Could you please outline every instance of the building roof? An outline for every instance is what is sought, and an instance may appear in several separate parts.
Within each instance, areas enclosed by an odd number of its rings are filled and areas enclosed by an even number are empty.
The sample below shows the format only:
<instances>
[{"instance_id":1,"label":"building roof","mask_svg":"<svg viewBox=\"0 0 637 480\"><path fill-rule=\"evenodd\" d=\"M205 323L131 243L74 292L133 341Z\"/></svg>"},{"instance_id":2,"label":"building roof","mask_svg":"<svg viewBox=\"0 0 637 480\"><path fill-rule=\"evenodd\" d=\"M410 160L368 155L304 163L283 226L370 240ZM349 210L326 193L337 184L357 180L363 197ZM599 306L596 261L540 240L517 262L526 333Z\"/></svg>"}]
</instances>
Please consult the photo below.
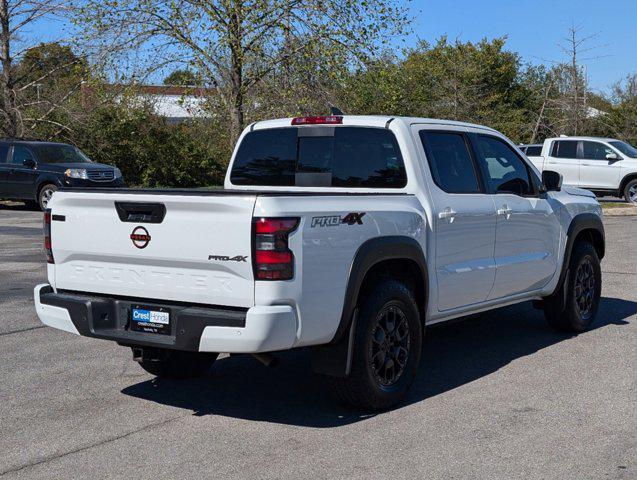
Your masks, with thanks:
<instances>
[{"instance_id":1,"label":"building roof","mask_svg":"<svg viewBox=\"0 0 637 480\"><path fill-rule=\"evenodd\" d=\"M192 86L188 86L124 84L105 84L94 87L87 84L82 84L82 94L87 97L96 90L103 90L113 94L116 100L121 99L123 95L127 94L151 104L156 115L175 121L191 118L204 118L210 116L204 107L209 96L217 94L215 89Z\"/></svg>"}]
</instances>

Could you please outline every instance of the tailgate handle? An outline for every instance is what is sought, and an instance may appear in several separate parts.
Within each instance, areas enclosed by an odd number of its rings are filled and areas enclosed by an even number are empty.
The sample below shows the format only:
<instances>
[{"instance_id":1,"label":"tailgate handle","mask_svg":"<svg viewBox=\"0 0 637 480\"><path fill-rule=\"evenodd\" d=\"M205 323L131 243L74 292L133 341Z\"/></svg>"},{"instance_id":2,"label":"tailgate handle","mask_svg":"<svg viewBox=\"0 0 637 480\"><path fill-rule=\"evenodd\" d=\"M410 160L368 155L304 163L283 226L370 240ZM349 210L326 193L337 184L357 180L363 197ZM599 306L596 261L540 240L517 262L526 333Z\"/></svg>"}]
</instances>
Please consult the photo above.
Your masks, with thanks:
<instances>
[{"instance_id":1,"label":"tailgate handle","mask_svg":"<svg viewBox=\"0 0 637 480\"><path fill-rule=\"evenodd\" d=\"M165 217L166 209L165 205L161 203L122 202L115 202L115 207L119 217L122 222L142 223L161 223Z\"/></svg>"}]
</instances>

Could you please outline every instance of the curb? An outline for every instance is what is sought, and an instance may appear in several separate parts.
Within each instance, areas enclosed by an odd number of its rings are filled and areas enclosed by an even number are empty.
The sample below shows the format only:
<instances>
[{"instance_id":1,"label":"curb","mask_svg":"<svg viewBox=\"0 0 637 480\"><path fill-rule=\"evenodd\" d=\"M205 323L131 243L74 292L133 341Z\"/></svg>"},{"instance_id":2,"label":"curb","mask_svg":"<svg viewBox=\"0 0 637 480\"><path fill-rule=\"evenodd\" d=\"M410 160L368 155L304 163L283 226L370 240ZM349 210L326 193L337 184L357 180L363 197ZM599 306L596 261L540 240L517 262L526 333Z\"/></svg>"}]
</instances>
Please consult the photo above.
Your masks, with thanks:
<instances>
[{"instance_id":1,"label":"curb","mask_svg":"<svg viewBox=\"0 0 637 480\"><path fill-rule=\"evenodd\" d=\"M602 208L603 214L605 216L637 216L637 207L615 207L611 208Z\"/></svg>"}]
</instances>

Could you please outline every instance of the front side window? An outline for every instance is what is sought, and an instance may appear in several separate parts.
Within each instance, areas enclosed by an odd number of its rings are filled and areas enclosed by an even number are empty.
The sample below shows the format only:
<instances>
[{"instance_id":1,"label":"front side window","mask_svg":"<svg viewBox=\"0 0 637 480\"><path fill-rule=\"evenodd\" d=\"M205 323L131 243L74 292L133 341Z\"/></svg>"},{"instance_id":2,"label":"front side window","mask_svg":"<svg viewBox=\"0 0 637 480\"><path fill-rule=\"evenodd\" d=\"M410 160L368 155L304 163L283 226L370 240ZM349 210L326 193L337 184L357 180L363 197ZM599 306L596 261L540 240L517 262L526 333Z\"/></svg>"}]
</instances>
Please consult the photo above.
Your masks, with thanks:
<instances>
[{"instance_id":1,"label":"front side window","mask_svg":"<svg viewBox=\"0 0 637 480\"><path fill-rule=\"evenodd\" d=\"M21 146L14 146L12 158L12 164L17 165L24 165L24 161L30 159L35 160L30 150L25 147Z\"/></svg>"},{"instance_id":2,"label":"front side window","mask_svg":"<svg viewBox=\"0 0 637 480\"><path fill-rule=\"evenodd\" d=\"M577 159L577 149L578 141L570 140L562 140L553 142L551 157L562 158Z\"/></svg>"},{"instance_id":3,"label":"front side window","mask_svg":"<svg viewBox=\"0 0 637 480\"><path fill-rule=\"evenodd\" d=\"M33 145L33 149L41 162L46 164L57 163L67 164L68 163L91 163L92 161L80 150L76 147L70 145L58 144L42 144L38 145Z\"/></svg>"},{"instance_id":4,"label":"front side window","mask_svg":"<svg viewBox=\"0 0 637 480\"><path fill-rule=\"evenodd\" d=\"M637 149L631 145L625 142L614 140L609 142L612 146L616 148L622 153L632 158L637 158Z\"/></svg>"},{"instance_id":5,"label":"front side window","mask_svg":"<svg viewBox=\"0 0 637 480\"><path fill-rule=\"evenodd\" d=\"M480 193L480 187L472 158L463 134L452 132L421 131L420 134L434 181L439 188L448 193Z\"/></svg>"},{"instance_id":6,"label":"front side window","mask_svg":"<svg viewBox=\"0 0 637 480\"><path fill-rule=\"evenodd\" d=\"M260 130L248 133L241 142L231 172L231 182L237 185L288 186L344 187L357 188L400 188L406 185L407 178L400 149L393 133L386 129L358 127L331 127L322 133L318 126L316 130L302 130L316 127L294 127Z\"/></svg>"},{"instance_id":7,"label":"front side window","mask_svg":"<svg viewBox=\"0 0 637 480\"><path fill-rule=\"evenodd\" d=\"M533 188L527 167L521 159L509 145L497 138L488 136L478 135L476 139L476 147L491 191L495 193L509 193L523 196L533 194Z\"/></svg>"},{"instance_id":8,"label":"front side window","mask_svg":"<svg viewBox=\"0 0 637 480\"><path fill-rule=\"evenodd\" d=\"M614 153L611 148L599 142L583 141L583 159L598 160L606 160L606 155L609 154Z\"/></svg>"}]
</instances>

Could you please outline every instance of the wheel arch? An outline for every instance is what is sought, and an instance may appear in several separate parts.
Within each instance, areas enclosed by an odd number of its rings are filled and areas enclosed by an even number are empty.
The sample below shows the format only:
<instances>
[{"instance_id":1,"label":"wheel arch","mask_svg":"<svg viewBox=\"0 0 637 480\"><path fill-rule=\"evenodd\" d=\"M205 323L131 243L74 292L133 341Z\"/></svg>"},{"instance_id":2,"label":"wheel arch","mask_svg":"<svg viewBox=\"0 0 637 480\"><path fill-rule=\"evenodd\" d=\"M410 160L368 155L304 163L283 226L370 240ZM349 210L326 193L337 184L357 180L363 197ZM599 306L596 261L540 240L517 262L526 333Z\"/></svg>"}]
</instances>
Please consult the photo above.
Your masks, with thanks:
<instances>
[{"instance_id":1,"label":"wheel arch","mask_svg":"<svg viewBox=\"0 0 637 480\"><path fill-rule=\"evenodd\" d=\"M567 231L567 236L562 267L556 289L559 289L562 284L565 280L570 264L571 255L575 244L581 240L589 241L595 249L600 260L605 256L605 233L603 223L601 219L598 215L591 213L582 213L575 216L572 220Z\"/></svg>"},{"instance_id":2,"label":"wheel arch","mask_svg":"<svg viewBox=\"0 0 637 480\"><path fill-rule=\"evenodd\" d=\"M351 264L339 325L331 341L325 345L314 347L312 351L312 367L315 372L335 376L348 376L351 363L351 350L353 346L353 331L356 325L355 312L360 302L361 295L373 284L369 280L380 277L398 278L408 283L414 292L424 328L429 294L429 284L427 264L420 244L414 238L403 236L384 236L367 240L358 249Z\"/></svg>"},{"instance_id":3,"label":"wheel arch","mask_svg":"<svg viewBox=\"0 0 637 480\"><path fill-rule=\"evenodd\" d=\"M59 188L63 186L62 182L54 175L44 175L37 179L35 193L35 201L39 201L40 192L43 187L48 184L52 184Z\"/></svg>"},{"instance_id":4,"label":"wheel arch","mask_svg":"<svg viewBox=\"0 0 637 480\"><path fill-rule=\"evenodd\" d=\"M633 180L637 180L637 172L633 172L628 174L624 176L620 184L618 192L619 196L623 196L624 195L624 191L628 183Z\"/></svg>"}]
</instances>

